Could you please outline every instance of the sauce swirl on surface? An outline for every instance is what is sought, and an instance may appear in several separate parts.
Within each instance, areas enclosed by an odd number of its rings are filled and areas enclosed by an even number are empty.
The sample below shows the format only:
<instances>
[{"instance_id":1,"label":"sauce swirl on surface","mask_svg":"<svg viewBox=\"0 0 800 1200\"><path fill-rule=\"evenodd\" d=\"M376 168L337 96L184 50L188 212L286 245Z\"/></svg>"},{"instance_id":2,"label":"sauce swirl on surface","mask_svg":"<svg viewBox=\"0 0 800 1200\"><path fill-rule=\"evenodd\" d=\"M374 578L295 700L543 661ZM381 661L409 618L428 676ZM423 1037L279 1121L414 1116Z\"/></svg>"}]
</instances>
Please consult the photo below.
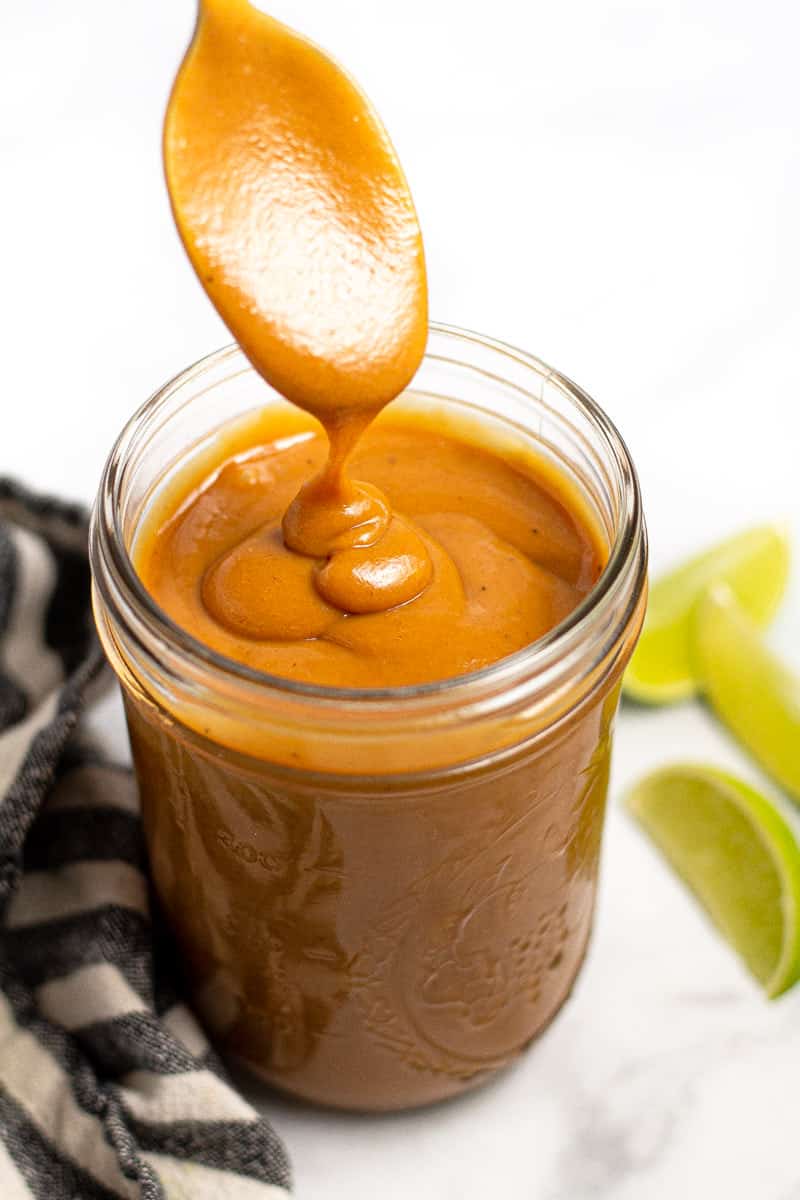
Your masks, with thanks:
<instances>
[{"instance_id":1,"label":"sauce swirl on surface","mask_svg":"<svg viewBox=\"0 0 800 1200\"><path fill-rule=\"evenodd\" d=\"M326 441L318 426L287 406L263 412L215 439L213 471L206 463L188 464L174 489L144 523L135 547L137 570L156 601L179 624L217 652L266 673L329 686L392 687L443 679L479 669L531 643L564 619L596 582L606 550L590 525L582 521L557 472L533 461L514 463L450 429L443 433L435 418L392 406L372 424L353 453L352 471L384 495L392 508L401 509L426 546L432 566L432 582L416 600L382 611L351 614L322 599L312 580L317 560L287 552L280 537L279 520L303 479L314 478L326 460ZM295 576L270 567L283 554ZM234 595L241 597L241 606L229 620Z\"/></svg>"}]
</instances>

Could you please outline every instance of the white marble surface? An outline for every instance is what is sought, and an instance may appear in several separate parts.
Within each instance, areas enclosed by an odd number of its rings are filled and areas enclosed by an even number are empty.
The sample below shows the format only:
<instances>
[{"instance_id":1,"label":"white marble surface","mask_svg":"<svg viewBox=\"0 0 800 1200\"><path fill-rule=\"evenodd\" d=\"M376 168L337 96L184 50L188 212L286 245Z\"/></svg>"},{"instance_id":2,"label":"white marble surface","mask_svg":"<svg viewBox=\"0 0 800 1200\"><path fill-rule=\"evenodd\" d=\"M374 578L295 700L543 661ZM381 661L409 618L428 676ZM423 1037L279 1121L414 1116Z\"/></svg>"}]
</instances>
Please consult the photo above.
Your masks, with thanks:
<instances>
[{"instance_id":1,"label":"white marble surface","mask_svg":"<svg viewBox=\"0 0 800 1200\"><path fill-rule=\"evenodd\" d=\"M800 440L800 307L799 8L788 0L651 0L567 0L547 7L514 0L377 3L373 0L276 0L271 9L335 51L366 85L391 128L413 183L427 238L433 311L440 319L480 329L528 347L584 384L620 424L641 470L656 568L708 539L759 517L786 516L800 531L797 457ZM522 1200L789 1200L800 1195L797 1119L800 993L766 1004L620 811L619 792L639 771L672 758L700 757L750 768L701 710L690 706L667 714L621 713L596 941L575 997L555 1027L518 1067L475 1096L422 1114L373 1120L334 1116L264 1098L296 1161L299 1200L484 1200L488 1196ZM168 375L226 339L176 245L160 180L158 125L171 73L192 23L193 0L141 0L126 6L105 0L28 0L0 11L0 223L3 251L0 469L88 501L113 436L132 409ZM795 586L774 635L788 653L797 652L800 588ZM119 712L109 705L96 720L122 744Z\"/></svg>"}]
</instances>

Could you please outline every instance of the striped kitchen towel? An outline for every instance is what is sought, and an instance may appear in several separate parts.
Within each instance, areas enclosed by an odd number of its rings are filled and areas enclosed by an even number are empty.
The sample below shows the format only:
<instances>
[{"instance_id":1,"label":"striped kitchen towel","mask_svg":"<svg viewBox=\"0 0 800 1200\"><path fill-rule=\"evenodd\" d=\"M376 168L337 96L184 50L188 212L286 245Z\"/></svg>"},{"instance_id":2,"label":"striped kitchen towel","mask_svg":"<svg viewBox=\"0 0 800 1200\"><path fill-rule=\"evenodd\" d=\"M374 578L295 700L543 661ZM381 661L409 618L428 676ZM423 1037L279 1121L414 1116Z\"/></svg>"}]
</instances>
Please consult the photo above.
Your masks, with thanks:
<instances>
[{"instance_id":1,"label":"striped kitchen towel","mask_svg":"<svg viewBox=\"0 0 800 1200\"><path fill-rule=\"evenodd\" d=\"M273 1130L231 1086L193 1015L179 998L171 968L174 958L166 929L151 917L148 879L135 786L129 771L108 764L81 736L79 714L107 674L91 621L86 518L81 509L29 494L0 480L0 1197L4 1200L102 1200L119 1197L255 1200L286 1200L291 1186L286 1155Z\"/></svg>"}]
</instances>

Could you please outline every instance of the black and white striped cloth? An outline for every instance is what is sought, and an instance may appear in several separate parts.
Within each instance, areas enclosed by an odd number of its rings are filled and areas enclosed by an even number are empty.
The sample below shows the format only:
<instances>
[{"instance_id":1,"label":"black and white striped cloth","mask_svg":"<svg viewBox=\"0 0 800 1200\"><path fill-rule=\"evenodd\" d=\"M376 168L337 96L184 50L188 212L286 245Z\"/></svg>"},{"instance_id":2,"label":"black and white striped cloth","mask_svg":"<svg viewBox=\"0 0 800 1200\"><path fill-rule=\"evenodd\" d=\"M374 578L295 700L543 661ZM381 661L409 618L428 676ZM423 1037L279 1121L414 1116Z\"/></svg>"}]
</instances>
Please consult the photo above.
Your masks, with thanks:
<instances>
[{"instance_id":1,"label":"black and white striped cloth","mask_svg":"<svg viewBox=\"0 0 800 1200\"><path fill-rule=\"evenodd\" d=\"M4 1200L109 1200L115 1198L210 1200L286 1200L291 1186L284 1148L268 1124L231 1086L192 1013L179 999L171 969L174 958L165 928L153 920L136 791L129 771L110 765L81 738L80 712L107 673L91 622L85 515L79 508L29 494L0 480L0 1197Z\"/></svg>"}]
</instances>

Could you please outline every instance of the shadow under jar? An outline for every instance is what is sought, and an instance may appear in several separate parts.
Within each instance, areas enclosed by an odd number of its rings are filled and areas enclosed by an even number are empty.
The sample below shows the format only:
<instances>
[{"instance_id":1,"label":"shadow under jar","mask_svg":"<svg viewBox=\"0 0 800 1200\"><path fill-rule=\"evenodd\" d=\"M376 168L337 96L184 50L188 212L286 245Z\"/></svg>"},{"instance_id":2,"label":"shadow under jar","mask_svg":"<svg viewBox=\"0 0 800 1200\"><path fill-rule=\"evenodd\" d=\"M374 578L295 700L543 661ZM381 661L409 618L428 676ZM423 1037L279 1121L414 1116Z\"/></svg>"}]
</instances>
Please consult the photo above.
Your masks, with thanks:
<instances>
[{"instance_id":1,"label":"shadow under jar","mask_svg":"<svg viewBox=\"0 0 800 1200\"><path fill-rule=\"evenodd\" d=\"M410 389L394 404L429 411L504 455L543 458L562 472L609 547L606 567L594 588L562 624L534 644L474 674L417 687L362 691L317 687L264 675L219 656L176 626L151 599L136 574L131 553L144 516L171 477L197 455L212 454L215 433L243 413L286 403L258 378L237 347L219 351L177 377L147 402L122 433L106 465L90 533L95 612L103 646L122 685L155 885L179 944L195 1004L220 1048L283 1090L323 1104L362 1110L390 1110L431 1103L474 1086L514 1058L549 1023L570 993L583 959L592 925L612 735L621 677L640 630L646 595L646 538L635 472L621 437L601 410L573 383L526 354L476 335L434 325L426 357Z\"/></svg>"}]
</instances>

